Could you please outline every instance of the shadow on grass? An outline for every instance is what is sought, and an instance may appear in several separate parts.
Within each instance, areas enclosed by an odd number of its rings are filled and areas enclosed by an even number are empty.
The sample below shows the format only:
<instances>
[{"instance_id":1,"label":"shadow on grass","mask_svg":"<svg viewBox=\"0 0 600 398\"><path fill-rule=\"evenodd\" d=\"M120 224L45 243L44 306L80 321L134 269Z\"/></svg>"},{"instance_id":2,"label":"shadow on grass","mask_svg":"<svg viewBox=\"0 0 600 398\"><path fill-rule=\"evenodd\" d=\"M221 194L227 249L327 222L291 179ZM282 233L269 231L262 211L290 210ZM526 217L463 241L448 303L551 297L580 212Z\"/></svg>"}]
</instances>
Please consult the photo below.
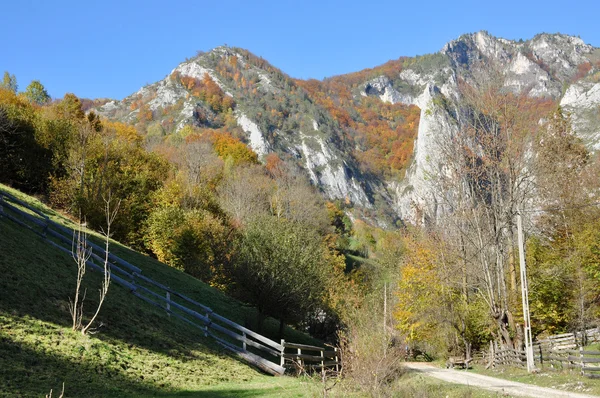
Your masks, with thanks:
<instances>
[{"instance_id":1,"label":"shadow on grass","mask_svg":"<svg viewBox=\"0 0 600 398\"><path fill-rule=\"evenodd\" d=\"M51 246L40 237L0 216L0 305L0 311L16 318L31 318L70 329L69 297L73 297L75 290L76 265L71 257ZM103 325L93 339L113 344L137 347L186 362L200 359L203 365L209 366L216 357L229 357L241 364L247 364L217 345L215 341L205 338L201 331L173 318L168 318L164 312L137 299L125 289L113 282L96 323ZM190 281L190 277L179 273L123 246L113 245L118 253L125 252L137 260L136 264L144 267L144 273L156 274L162 282L193 291L192 297L205 296L207 304L216 304L234 319L249 311L233 300L215 292L198 282ZM100 275L96 272L89 272L85 275L87 294L84 311L88 316L96 307Z\"/></svg>"},{"instance_id":2,"label":"shadow on grass","mask_svg":"<svg viewBox=\"0 0 600 398\"><path fill-rule=\"evenodd\" d=\"M69 256L50 246L39 237L0 217L0 276L0 311L19 317L25 316L52 323L70 329L71 316L69 312L69 300L75 293L75 264ZM210 344L202 335L201 331L190 327L177 320L167 317L157 309L139 300L113 282L101 311L96 325L103 325L95 337L107 341L117 341L165 354L184 354L189 351L185 347L198 343L208 346L216 352L224 352L215 344ZM84 304L84 313L90 315L96 307L98 299L97 293L101 278L97 272L87 272L83 289L87 289L87 297Z\"/></svg>"},{"instance_id":3,"label":"shadow on grass","mask_svg":"<svg viewBox=\"0 0 600 398\"><path fill-rule=\"evenodd\" d=\"M55 393L60 391L64 381L65 389L65 396L108 397L117 397L134 394L155 395L161 388L149 384L140 379L136 380L118 371L106 368L99 364L91 366L84 361L74 361L56 354L49 354L38 351L26 345L14 342L0 335L0 396L43 396L53 389Z\"/></svg>"},{"instance_id":4,"label":"shadow on grass","mask_svg":"<svg viewBox=\"0 0 600 398\"><path fill-rule=\"evenodd\" d=\"M230 388L231 389L198 391L183 391L175 393L159 394L158 397L169 398L203 397L212 397L216 398L227 397L239 397L243 398L247 397L270 396L276 396L284 392L279 388L250 389Z\"/></svg>"}]
</instances>

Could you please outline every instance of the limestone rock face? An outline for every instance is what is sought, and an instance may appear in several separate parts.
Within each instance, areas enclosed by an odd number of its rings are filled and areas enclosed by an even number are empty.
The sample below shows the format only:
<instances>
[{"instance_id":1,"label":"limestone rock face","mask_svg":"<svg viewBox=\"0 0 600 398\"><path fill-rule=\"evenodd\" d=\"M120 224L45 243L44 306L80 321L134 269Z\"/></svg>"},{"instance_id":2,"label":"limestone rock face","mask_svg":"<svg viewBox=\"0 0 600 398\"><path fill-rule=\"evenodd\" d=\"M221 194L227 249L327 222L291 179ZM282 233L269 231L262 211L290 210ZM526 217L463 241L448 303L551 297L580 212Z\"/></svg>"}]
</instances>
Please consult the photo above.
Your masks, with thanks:
<instances>
[{"instance_id":1,"label":"limestone rock face","mask_svg":"<svg viewBox=\"0 0 600 398\"><path fill-rule=\"evenodd\" d=\"M151 123L165 125L165 130L176 132L187 124L211 128L224 126L224 116L196 97L181 82L181 76L202 80L207 76L235 101L235 108L228 117L227 128L235 130L263 160L271 151L298 165L328 199L340 199L372 213L390 213L405 222L417 224L435 219L441 210L440 201L433 188L431 176L443 171L438 144L443 138L459 133L463 127L460 117L461 101L459 82L474 83L482 79L499 79L507 90L558 102L571 116L575 130L592 150L600 149L600 50L584 43L580 38L557 34L541 34L528 41L515 41L498 38L484 31L464 35L448 43L438 53L403 59L396 71L377 74L377 68L372 69L364 79L347 87L355 102L365 97L372 97L389 104L414 105L420 107L420 120L411 163L404 176L376 176L366 173L352 153L358 148L347 136L354 134L351 128L342 126L330 110L320 106L310 93L304 91L282 72L244 50L226 47L220 47L183 62L161 81L144 87L121 101L111 101L95 110L107 118L136 123L140 116L140 110L153 115ZM227 72L233 64L242 66L244 77ZM360 122L360 114L351 112L351 117Z\"/></svg>"},{"instance_id":2,"label":"limestone rock face","mask_svg":"<svg viewBox=\"0 0 600 398\"><path fill-rule=\"evenodd\" d=\"M435 106L434 98L440 94L440 89L430 84L417 99L417 104L421 109L421 117L417 137L414 148L414 156L413 161L406 174L405 179L399 182L391 182L390 187L393 191L395 200L394 207L403 221L413 224L427 223L428 219L436 217L439 205L435 190L431 184L431 176L443 171L443 166L439 146L443 137L457 133L457 124L447 111Z\"/></svg>"},{"instance_id":3,"label":"limestone rock face","mask_svg":"<svg viewBox=\"0 0 600 398\"><path fill-rule=\"evenodd\" d=\"M561 100L560 104L570 115L574 129L584 141L589 148L595 151L600 149L600 83L584 82L579 82L570 86Z\"/></svg>"}]
</instances>

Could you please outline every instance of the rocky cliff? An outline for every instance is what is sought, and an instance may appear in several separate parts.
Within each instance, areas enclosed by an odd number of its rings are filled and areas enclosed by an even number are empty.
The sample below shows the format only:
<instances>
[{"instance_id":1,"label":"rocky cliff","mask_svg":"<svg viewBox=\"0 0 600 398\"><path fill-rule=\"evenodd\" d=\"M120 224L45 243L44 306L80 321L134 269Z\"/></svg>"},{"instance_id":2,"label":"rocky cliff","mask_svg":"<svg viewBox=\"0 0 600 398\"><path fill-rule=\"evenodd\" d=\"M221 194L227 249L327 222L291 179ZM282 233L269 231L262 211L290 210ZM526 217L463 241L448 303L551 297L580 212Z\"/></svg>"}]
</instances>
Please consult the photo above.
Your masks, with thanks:
<instances>
[{"instance_id":1,"label":"rocky cliff","mask_svg":"<svg viewBox=\"0 0 600 398\"><path fill-rule=\"evenodd\" d=\"M441 133L458 132L462 127L457 110L461 105L458 81L474 82L474 77L496 72L507 90L527 93L532 97L552 99L570 113L576 130L592 150L600 149L600 51L576 37L557 34L541 34L528 41L513 41L495 37L485 32L464 35L445 45L438 53L412 58L403 58L372 69L319 82L293 80L267 62L242 49L221 47L182 62L163 80L145 87L121 101L111 101L96 110L106 117L134 123L148 133L174 134L188 123L203 128L224 128L234 131L262 158L271 152L298 164L329 199L340 199L363 211L364 215L387 225L399 219L416 224L437 214L437 201L427 176L440 170L436 145ZM413 156L404 156L409 149Z\"/></svg>"}]
</instances>

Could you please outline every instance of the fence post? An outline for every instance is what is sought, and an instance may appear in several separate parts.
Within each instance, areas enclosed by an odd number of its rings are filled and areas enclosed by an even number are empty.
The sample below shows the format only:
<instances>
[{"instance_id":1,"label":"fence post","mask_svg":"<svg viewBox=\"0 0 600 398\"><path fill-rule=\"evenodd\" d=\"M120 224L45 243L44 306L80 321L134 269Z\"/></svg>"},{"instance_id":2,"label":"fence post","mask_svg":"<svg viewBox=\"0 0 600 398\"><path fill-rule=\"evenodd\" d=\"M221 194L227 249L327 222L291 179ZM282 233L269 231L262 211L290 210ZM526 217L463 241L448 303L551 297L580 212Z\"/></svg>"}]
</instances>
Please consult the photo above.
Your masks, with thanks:
<instances>
[{"instance_id":1,"label":"fence post","mask_svg":"<svg viewBox=\"0 0 600 398\"><path fill-rule=\"evenodd\" d=\"M283 367L284 367L285 360L284 356L285 350L285 340L283 339L281 339L281 347L282 345L280 356L280 366Z\"/></svg>"},{"instance_id":2,"label":"fence post","mask_svg":"<svg viewBox=\"0 0 600 398\"><path fill-rule=\"evenodd\" d=\"M208 331L209 325L211 322L209 316L210 314L207 310L206 314L207 322L204 328L204 333L205 337L208 337Z\"/></svg>"},{"instance_id":3,"label":"fence post","mask_svg":"<svg viewBox=\"0 0 600 398\"><path fill-rule=\"evenodd\" d=\"M336 366L335 364L336 372L339 372L339 363L338 352L338 348L336 347L334 347L335 357Z\"/></svg>"},{"instance_id":4,"label":"fence post","mask_svg":"<svg viewBox=\"0 0 600 398\"><path fill-rule=\"evenodd\" d=\"M132 285L133 285L135 289L133 290L137 289L136 285L135 278L137 274L134 270L131 274L131 278L130 281Z\"/></svg>"},{"instance_id":5,"label":"fence post","mask_svg":"<svg viewBox=\"0 0 600 398\"><path fill-rule=\"evenodd\" d=\"M297 360L299 365L302 369L304 366L303 361L301 357L300 358L301 353L301 349L299 348L298 347L297 352L298 355Z\"/></svg>"},{"instance_id":6,"label":"fence post","mask_svg":"<svg viewBox=\"0 0 600 398\"><path fill-rule=\"evenodd\" d=\"M166 308L168 317L170 317L170 313L171 309L170 304L170 292L167 291L166 294Z\"/></svg>"},{"instance_id":7,"label":"fence post","mask_svg":"<svg viewBox=\"0 0 600 398\"><path fill-rule=\"evenodd\" d=\"M246 339L247 337L245 332L243 332L242 335L243 338L242 343L242 347L243 351L247 351Z\"/></svg>"},{"instance_id":8,"label":"fence post","mask_svg":"<svg viewBox=\"0 0 600 398\"><path fill-rule=\"evenodd\" d=\"M323 375L325 374L324 357L324 349L320 351L321 357L321 371Z\"/></svg>"},{"instance_id":9,"label":"fence post","mask_svg":"<svg viewBox=\"0 0 600 398\"><path fill-rule=\"evenodd\" d=\"M583 377L585 374L585 369L584 371L585 365L584 360L583 347L579 347L580 362L581 368L581 373Z\"/></svg>"}]
</instances>

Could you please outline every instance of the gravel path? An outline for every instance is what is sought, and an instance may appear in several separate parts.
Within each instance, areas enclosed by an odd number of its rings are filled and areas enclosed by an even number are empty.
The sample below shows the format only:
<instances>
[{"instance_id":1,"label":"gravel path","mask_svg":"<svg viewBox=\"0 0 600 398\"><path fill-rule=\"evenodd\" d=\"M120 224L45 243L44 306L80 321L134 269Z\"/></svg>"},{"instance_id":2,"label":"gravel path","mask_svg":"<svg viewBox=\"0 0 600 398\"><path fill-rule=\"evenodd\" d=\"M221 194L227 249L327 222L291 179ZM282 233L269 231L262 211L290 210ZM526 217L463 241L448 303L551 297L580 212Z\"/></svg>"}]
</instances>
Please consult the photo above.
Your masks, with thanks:
<instances>
[{"instance_id":1,"label":"gravel path","mask_svg":"<svg viewBox=\"0 0 600 398\"><path fill-rule=\"evenodd\" d=\"M477 374L458 370L446 369L442 369L426 363L414 362L407 362L403 365L410 369L438 379L443 381L452 383L463 384L517 397L556 398L593 398L599 396L571 392L536 386Z\"/></svg>"}]
</instances>

